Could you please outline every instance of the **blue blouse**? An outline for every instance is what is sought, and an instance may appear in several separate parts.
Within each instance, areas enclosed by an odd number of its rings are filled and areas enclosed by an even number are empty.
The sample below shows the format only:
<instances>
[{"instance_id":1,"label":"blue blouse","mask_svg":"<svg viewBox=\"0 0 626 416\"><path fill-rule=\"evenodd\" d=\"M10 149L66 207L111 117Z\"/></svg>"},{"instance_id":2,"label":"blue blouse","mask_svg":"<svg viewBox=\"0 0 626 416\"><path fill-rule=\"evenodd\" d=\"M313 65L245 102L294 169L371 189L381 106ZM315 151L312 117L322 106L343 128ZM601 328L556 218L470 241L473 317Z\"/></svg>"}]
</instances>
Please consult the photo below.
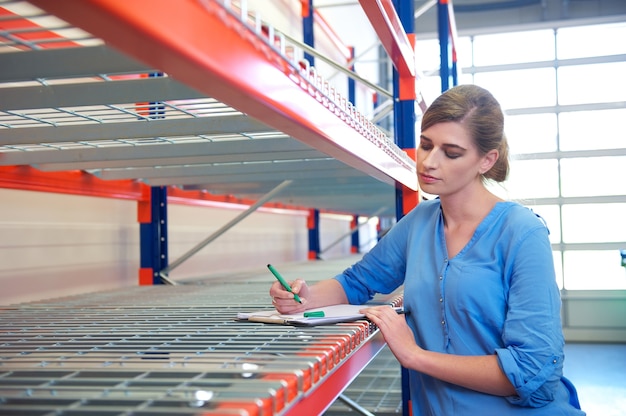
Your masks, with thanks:
<instances>
[{"instance_id":1,"label":"blue blouse","mask_svg":"<svg viewBox=\"0 0 626 416\"><path fill-rule=\"evenodd\" d=\"M483 355L496 354L501 368L516 389L516 396L502 397L481 393L445 382L409 369L411 399L414 415L554 415L585 415L569 404L571 384L562 381L563 351L564 342L560 318L560 296L555 277L552 253L546 226L531 210L513 202L499 202L480 224L469 242L456 256L448 259L444 231L444 223L439 199L421 203L395 225L363 259L335 277L343 287L351 304L365 303L377 293L390 293L404 284L404 307L408 310L407 321L414 333L417 344L426 350L457 355Z\"/></svg>"}]
</instances>

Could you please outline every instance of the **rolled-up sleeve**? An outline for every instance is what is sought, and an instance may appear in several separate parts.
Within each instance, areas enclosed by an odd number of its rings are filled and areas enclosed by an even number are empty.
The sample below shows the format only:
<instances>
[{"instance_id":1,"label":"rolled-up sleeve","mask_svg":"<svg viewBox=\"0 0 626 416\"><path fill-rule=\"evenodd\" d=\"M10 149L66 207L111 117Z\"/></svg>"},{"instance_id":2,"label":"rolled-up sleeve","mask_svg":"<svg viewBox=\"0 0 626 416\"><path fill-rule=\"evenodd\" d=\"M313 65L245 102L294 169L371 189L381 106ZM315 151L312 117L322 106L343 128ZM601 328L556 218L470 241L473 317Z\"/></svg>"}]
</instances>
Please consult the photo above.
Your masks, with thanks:
<instances>
[{"instance_id":1,"label":"rolled-up sleeve","mask_svg":"<svg viewBox=\"0 0 626 416\"><path fill-rule=\"evenodd\" d=\"M528 370L520 366L521 359L519 357L515 358L517 354L513 348L504 348L496 351L501 366L506 376L511 381L518 395L506 397L508 401L513 404L526 407L541 407L554 400L554 392L559 382L562 366L562 357L554 356L545 361L538 371L534 373L528 374Z\"/></svg>"}]
</instances>

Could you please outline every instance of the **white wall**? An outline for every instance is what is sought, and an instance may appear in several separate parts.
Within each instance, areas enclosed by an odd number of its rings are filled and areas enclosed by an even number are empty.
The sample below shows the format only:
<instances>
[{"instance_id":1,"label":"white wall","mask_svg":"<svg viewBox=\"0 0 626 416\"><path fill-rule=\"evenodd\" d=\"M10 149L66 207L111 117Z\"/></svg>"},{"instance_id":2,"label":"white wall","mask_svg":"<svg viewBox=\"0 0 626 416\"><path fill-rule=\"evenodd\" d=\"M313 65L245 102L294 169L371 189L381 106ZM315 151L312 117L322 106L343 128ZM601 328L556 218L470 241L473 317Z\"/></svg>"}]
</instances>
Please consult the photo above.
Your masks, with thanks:
<instances>
[{"instance_id":1,"label":"white wall","mask_svg":"<svg viewBox=\"0 0 626 416\"><path fill-rule=\"evenodd\" d=\"M0 303L4 304L69 294L88 292L137 283L137 254L136 211L134 203L129 201L83 197L14 190L0 189L0 284L2 288L0 294Z\"/></svg>"},{"instance_id":2,"label":"white wall","mask_svg":"<svg viewBox=\"0 0 626 416\"><path fill-rule=\"evenodd\" d=\"M268 263L281 264L279 263L306 261L308 256L308 248L307 211L268 211L261 209L243 220L193 256L178 268L174 269L170 275L174 280L184 278L199 277L215 272L252 268L257 268ZM168 204L169 258L170 263L179 258L240 214L247 206L233 206L233 208L213 208Z\"/></svg>"},{"instance_id":3,"label":"white wall","mask_svg":"<svg viewBox=\"0 0 626 416\"><path fill-rule=\"evenodd\" d=\"M139 257L139 230L136 201L6 189L0 189L0 305L10 304L136 285L138 281ZM256 211L171 273L173 280L206 275L211 272L255 268L267 264L306 261L308 252L307 213L302 211L272 212ZM246 207L223 208L182 205L170 203L168 207L169 243L169 261L174 261L236 216ZM334 224L340 228L350 229L348 225ZM349 254L349 242L345 254ZM327 224L326 231L333 229Z\"/></svg>"},{"instance_id":4,"label":"white wall","mask_svg":"<svg viewBox=\"0 0 626 416\"><path fill-rule=\"evenodd\" d=\"M319 228L320 230L320 250L322 253L322 259L332 259L342 257L351 251L351 237L344 237L350 232L352 217L347 215L320 214Z\"/></svg>"}]
</instances>

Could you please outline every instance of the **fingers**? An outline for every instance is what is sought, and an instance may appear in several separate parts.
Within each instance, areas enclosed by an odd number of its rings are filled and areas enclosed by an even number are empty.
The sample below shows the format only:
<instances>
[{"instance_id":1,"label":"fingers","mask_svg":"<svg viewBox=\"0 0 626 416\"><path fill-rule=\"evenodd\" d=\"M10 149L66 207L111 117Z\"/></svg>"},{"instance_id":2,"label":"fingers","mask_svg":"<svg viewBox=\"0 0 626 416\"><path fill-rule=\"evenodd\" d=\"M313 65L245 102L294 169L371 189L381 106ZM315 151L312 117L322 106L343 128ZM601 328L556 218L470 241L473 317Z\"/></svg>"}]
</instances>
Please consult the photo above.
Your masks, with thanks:
<instances>
[{"instance_id":1,"label":"fingers","mask_svg":"<svg viewBox=\"0 0 626 416\"><path fill-rule=\"evenodd\" d=\"M270 288L269 294L270 293L271 298L279 297L281 296L281 292L285 292L288 293L282 286L279 282L274 282Z\"/></svg>"},{"instance_id":2,"label":"fingers","mask_svg":"<svg viewBox=\"0 0 626 416\"><path fill-rule=\"evenodd\" d=\"M392 323L399 319L404 320L404 317L398 315L397 311L393 308L387 305L382 306L378 306L366 308L359 311L367 316L366 317L379 326L385 323Z\"/></svg>"},{"instance_id":3,"label":"fingers","mask_svg":"<svg viewBox=\"0 0 626 416\"><path fill-rule=\"evenodd\" d=\"M278 282L274 282L270 288L270 296L277 299L294 299L294 294L298 294L301 297L308 294L307 286L305 281L301 279L298 279L293 282L288 283L290 284L291 292L287 290Z\"/></svg>"},{"instance_id":4,"label":"fingers","mask_svg":"<svg viewBox=\"0 0 626 416\"><path fill-rule=\"evenodd\" d=\"M360 312L366 314L370 314L374 316L378 316L387 315L391 316L393 315L397 315L397 314L396 310L388 305L382 305L378 306L374 306L365 308L360 310Z\"/></svg>"},{"instance_id":5,"label":"fingers","mask_svg":"<svg viewBox=\"0 0 626 416\"><path fill-rule=\"evenodd\" d=\"M300 279L296 279L291 285L292 291L297 294L299 294L301 290L304 283L305 283L304 280Z\"/></svg>"},{"instance_id":6,"label":"fingers","mask_svg":"<svg viewBox=\"0 0 626 416\"><path fill-rule=\"evenodd\" d=\"M271 287L269 292L272 304L280 313L294 313L299 312L305 309L306 299L302 297L301 291L304 293L308 293L306 290L306 285L305 281L301 279L298 279L293 282L289 282L292 291L290 292L283 287L279 282L274 282ZM298 302L295 297L296 293L302 303Z\"/></svg>"}]
</instances>

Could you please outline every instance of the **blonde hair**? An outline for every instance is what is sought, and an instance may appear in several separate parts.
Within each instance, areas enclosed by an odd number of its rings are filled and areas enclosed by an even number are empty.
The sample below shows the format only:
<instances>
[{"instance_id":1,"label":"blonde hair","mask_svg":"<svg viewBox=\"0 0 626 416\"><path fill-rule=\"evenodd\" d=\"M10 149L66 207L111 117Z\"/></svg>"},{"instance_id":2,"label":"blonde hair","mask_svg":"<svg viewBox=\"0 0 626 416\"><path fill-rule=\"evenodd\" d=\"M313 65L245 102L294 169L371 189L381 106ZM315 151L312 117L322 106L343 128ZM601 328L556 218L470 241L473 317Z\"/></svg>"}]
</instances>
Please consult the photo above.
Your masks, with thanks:
<instances>
[{"instance_id":1,"label":"blonde hair","mask_svg":"<svg viewBox=\"0 0 626 416\"><path fill-rule=\"evenodd\" d=\"M492 168L483 174L484 178L493 180L497 182L503 182L507 177L509 170L509 147L504 131L504 115L500 105L490 92L485 89L475 85L458 85L441 94L428 108L422 117L421 130L423 131L436 124L443 122L457 122L462 124L468 132L476 145L480 154L484 155L495 148L499 153L498 159Z\"/></svg>"}]
</instances>

